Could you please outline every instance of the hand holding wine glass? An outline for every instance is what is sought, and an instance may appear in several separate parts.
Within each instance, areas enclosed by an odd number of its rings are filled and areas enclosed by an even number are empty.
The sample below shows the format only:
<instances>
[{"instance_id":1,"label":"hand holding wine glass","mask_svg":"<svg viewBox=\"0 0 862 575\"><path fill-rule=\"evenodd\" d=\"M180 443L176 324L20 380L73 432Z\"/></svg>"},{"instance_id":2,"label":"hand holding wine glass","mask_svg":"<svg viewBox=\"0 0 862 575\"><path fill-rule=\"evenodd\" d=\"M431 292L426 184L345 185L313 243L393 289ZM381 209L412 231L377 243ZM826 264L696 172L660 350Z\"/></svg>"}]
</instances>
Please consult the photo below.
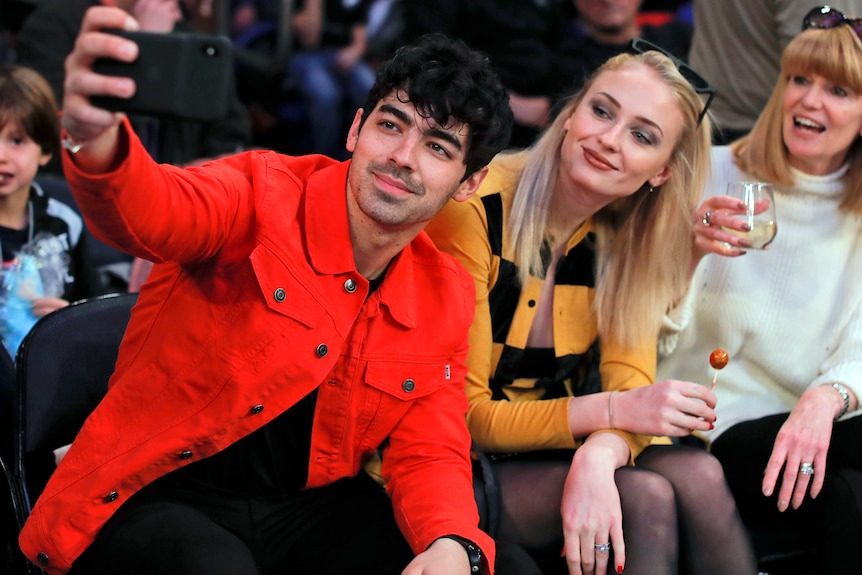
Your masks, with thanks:
<instances>
[{"instance_id":1,"label":"hand holding wine glass","mask_svg":"<svg viewBox=\"0 0 862 575\"><path fill-rule=\"evenodd\" d=\"M747 244L746 249L766 249L773 241L777 232L777 222L774 198L773 184L764 182L732 182L727 185L727 195L740 201L740 212L730 214L734 219L741 220L747 231L743 231L727 226L722 227L723 231L744 238Z\"/></svg>"},{"instance_id":2,"label":"hand holding wine glass","mask_svg":"<svg viewBox=\"0 0 862 575\"><path fill-rule=\"evenodd\" d=\"M726 195L715 195L707 197L698 208L695 214L694 245L691 270L692 274L702 258L708 254L713 253L729 257L737 257L752 249L759 250L766 249L774 240L777 230L777 221L773 185L766 182L739 181L727 184Z\"/></svg>"}]
</instances>

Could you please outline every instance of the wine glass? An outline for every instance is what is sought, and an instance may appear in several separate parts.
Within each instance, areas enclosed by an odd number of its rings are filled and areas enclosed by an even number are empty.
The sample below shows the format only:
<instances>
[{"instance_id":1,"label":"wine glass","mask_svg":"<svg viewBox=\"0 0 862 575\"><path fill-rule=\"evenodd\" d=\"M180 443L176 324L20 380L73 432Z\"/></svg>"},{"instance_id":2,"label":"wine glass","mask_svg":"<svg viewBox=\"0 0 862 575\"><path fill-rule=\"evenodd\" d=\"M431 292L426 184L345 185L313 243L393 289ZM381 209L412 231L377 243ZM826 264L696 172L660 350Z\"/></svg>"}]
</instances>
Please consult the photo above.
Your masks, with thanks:
<instances>
[{"instance_id":1,"label":"wine glass","mask_svg":"<svg viewBox=\"0 0 862 575\"><path fill-rule=\"evenodd\" d=\"M727 187L727 195L738 199L744 206L741 213L730 213L732 217L742 220L748 225L749 231L741 231L723 226L723 231L746 239L748 243L747 249L766 249L773 241L777 232L777 221L774 200L774 191L772 183L742 181L729 183Z\"/></svg>"}]
</instances>

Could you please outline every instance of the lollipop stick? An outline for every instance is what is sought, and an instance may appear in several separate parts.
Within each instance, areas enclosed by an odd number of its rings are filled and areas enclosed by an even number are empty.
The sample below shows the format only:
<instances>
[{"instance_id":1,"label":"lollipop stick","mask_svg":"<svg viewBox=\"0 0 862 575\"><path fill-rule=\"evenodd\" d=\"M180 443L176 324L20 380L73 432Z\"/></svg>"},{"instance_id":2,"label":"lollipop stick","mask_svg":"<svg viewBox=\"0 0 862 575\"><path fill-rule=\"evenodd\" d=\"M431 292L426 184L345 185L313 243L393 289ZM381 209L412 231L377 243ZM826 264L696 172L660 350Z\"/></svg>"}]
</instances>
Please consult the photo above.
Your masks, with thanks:
<instances>
[{"instance_id":1,"label":"lollipop stick","mask_svg":"<svg viewBox=\"0 0 862 575\"><path fill-rule=\"evenodd\" d=\"M717 368L715 371L714 369L714 374L711 385L711 391L713 391L714 392L716 384L718 372Z\"/></svg>"}]
</instances>

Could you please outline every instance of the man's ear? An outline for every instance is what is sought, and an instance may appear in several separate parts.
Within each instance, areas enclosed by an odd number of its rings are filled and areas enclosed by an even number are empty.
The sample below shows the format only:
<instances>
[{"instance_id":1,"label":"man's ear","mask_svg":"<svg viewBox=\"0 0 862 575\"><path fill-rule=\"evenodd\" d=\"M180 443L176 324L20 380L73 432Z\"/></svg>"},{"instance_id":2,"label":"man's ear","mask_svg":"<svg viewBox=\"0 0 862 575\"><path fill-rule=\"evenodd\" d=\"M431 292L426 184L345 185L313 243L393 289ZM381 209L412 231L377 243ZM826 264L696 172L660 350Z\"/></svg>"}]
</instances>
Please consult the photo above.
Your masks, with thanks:
<instances>
[{"instance_id":1,"label":"man's ear","mask_svg":"<svg viewBox=\"0 0 862 575\"><path fill-rule=\"evenodd\" d=\"M665 183L672 175L672 170L669 164L668 164L656 175L647 180L651 187L658 187Z\"/></svg>"},{"instance_id":2,"label":"man's ear","mask_svg":"<svg viewBox=\"0 0 862 575\"><path fill-rule=\"evenodd\" d=\"M486 166L474 173L461 183L452 197L455 201L461 202L465 201L475 194L478 189L485 178L489 170L488 166Z\"/></svg>"},{"instance_id":3,"label":"man's ear","mask_svg":"<svg viewBox=\"0 0 862 575\"><path fill-rule=\"evenodd\" d=\"M356 113L348 133L346 143L346 148L348 152L353 153L355 149L358 140L363 109L359 108Z\"/></svg>"}]
</instances>

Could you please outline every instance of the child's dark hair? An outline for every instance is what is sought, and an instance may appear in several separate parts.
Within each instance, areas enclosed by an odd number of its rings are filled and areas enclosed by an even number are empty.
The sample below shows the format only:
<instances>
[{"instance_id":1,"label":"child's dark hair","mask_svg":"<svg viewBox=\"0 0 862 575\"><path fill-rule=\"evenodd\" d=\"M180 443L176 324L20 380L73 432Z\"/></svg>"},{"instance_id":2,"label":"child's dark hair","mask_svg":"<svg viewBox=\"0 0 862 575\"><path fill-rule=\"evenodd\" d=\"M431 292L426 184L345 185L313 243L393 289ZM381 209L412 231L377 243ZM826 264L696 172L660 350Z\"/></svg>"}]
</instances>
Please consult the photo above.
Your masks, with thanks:
<instances>
[{"instance_id":1,"label":"child's dark hair","mask_svg":"<svg viewBox=\"0 0 862 575\"><path fill-rule=\"evenodd\" d=\"M462 40L452 40L440 34L426 34L412 44L399 48L391 59L383 64L378 71L376 81L369 93L361 121L362 125L379 101L395 91L400 100L410 102L421 116L433 119L439 126L449 126L454 121L469 126L469 135L464 162L466 168L465 179L488 164L494 156L508 144L513 121L507 93L484 55L471 49Z\"/></svg>"},{"instance_id":2,"label":"child's dark hair","mask_svg":"<svg viewBox=\"0 0 862 575\"><path fill-rule=\"evenodd\" d=\"M28 136L40 146L42 153L56 156L59 152L60 129L58 108L52 89L45 79L36 71L26 67L11 65L0 65L0 128L12 122L19 123Z\"/></svg>"}]
</instances>

